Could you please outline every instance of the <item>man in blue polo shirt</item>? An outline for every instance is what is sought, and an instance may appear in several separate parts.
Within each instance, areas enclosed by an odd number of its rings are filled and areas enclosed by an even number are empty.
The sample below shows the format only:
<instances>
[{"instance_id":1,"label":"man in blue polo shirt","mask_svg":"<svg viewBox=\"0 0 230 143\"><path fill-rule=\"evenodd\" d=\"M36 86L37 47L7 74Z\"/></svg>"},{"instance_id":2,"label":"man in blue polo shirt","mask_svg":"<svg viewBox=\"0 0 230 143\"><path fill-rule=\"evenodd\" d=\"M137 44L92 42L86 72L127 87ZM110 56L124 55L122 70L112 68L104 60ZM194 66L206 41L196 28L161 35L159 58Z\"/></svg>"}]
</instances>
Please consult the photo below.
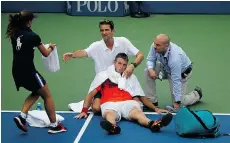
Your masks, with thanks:
<instances>
[{"instance_id":1,"label":"man in blue polo shirt","mask_svg":"<svg viewBox=\"0 0 230 143\"><path fill-rule=\"evenodd\" d=\"M202 92L201 88L197 87L193 91L188 94L186 94L187 85L190 78L192 74L192 63L189 58L183 50L177 45L171 42L169 37L165 34L160 34L155 38L154 42L151 46L147 59L147 67L145 70L145 95L150 99L153 104L158 105L158 100L156 94L156 84L155 80L158 79L162 80L163 79L168 79L170 86L172 98L173 106L166 106L166 109L175 112L181 105L185 106L192 105L197 102L202 98Z\"/></svg>"}]
</instances>

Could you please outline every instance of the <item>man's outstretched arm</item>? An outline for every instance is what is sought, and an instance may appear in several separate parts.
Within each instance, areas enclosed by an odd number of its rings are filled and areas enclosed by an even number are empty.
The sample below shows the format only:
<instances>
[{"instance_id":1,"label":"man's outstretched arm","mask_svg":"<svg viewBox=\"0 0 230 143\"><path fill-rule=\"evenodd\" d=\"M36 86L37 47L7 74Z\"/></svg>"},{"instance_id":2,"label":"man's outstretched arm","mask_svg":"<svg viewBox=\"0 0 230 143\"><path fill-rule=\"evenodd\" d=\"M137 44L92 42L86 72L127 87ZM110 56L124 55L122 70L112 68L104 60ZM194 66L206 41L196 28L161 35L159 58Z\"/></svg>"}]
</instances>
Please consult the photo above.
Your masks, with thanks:
<instances>
[{"instance_id":1,"label":"man's outstretched arm","mask_svg":"<svg viewBox=\"0 0 230 143\"><path fill-rule=\"evenodd\" d=\"M75 52L71 53L67 53L63 54L63 58L64 62L65 62L71 59L72 58L77 58L88 57L88 55L86 51L84 50L76 50Z\"/></svg>"}]
</instances>

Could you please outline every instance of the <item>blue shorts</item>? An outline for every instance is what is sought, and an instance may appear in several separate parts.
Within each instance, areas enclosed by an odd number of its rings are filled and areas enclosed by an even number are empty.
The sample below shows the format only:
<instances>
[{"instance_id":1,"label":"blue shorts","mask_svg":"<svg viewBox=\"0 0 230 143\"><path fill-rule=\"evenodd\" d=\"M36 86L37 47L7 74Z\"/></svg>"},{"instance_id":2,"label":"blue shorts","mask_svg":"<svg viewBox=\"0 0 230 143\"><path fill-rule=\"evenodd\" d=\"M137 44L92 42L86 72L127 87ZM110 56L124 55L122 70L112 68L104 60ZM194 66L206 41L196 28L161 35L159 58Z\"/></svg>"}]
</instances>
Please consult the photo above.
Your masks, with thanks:
<instances>
[{"instance_id":1,"label":"blue shorts","mask_svg":"<svg viewBox=\"0 0 230 143\"><path fill-rule=\"evenodd\" d=\"M32 92L36 92L35 93L40 89L45 86L46 82L44 78L43 78L39 72L31 72L29 73L13 73L13 75L16 87L19 92L19 90L20 87L23 87L28 90Z\"/></svg>"}]
</instances>

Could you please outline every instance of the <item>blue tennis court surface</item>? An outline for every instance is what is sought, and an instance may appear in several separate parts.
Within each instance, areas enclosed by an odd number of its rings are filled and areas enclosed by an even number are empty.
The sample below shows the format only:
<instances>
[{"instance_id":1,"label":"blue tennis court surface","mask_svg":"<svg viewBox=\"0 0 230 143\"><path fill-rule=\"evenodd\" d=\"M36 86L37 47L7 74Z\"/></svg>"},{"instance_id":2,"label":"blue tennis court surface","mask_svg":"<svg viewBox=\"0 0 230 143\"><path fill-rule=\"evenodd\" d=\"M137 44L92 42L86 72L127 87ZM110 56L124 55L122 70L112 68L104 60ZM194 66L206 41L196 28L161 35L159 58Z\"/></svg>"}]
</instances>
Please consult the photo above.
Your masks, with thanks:
<instances>
[{"instance_id":1,"label":"blue tennis court surface","mask_svg":"<svg viewBox=\"0 0 230 143\"><path fill-rule=\"evenodd\" d=\"M121 128L121 134L109 136L100 126L101 116L95 116L92 114L86 119L81 119L79 120L72 118L77 114L68 112L64 113L57 113L61 115L66 119L63 123L68 129L68 132L64 133L51 135L47 133L48 129L44 128L35 128L29 127L29 132L25 133L21 132L16 126L13 120L14 116L18 115L18 112L1 112L1 129L2 143L32 143L53 143L51 142L60 143L71 143L75 142L84 143L89 143L93 142L98 143L120 143L124 142L139 143L157 142L162 143L169 143L167 142L176 143L182 143L186 142L191 143L230 143L230 136L225 136L213 139L191 139L181 138L176 135L174 127L174 121L167 127L163 128L161 133L152 133L149 129L142 127L137 124L126 121L122 121L118 123ZM221 126L220 129L221 133L230 133L230 125L229 123L230 119L230 115L215 115L220 121ZM151 119L156 119L160 118L160 115L152 114L146 114Z\"/></svg>"}]
</instances>

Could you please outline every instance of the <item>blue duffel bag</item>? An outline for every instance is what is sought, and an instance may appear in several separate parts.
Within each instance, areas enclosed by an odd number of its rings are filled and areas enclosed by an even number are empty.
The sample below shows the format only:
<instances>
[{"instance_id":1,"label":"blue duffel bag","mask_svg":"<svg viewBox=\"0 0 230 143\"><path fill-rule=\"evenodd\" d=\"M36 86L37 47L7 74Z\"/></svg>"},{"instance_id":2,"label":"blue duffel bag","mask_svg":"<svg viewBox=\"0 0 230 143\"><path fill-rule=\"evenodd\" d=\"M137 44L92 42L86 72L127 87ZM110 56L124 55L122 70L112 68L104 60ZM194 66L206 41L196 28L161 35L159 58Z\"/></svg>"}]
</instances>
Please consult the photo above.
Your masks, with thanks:
<instances>
[{"instance_id":1,"label":"blue duffel bag","mask_svg":"<svg viewBox=\"0 0 230 143\"><path fill-rule=\"evenodd\" d=\"M176 123L176 132L179 136L183 137L192 138L214 138L219 136L220 135L219 130L219 123L218 119L214 116L213 116L212 112L211 112L207 110L197 110L193 111L186 107L182 107L178 109L175 119Z\"/></svg>"}]
</instances>

